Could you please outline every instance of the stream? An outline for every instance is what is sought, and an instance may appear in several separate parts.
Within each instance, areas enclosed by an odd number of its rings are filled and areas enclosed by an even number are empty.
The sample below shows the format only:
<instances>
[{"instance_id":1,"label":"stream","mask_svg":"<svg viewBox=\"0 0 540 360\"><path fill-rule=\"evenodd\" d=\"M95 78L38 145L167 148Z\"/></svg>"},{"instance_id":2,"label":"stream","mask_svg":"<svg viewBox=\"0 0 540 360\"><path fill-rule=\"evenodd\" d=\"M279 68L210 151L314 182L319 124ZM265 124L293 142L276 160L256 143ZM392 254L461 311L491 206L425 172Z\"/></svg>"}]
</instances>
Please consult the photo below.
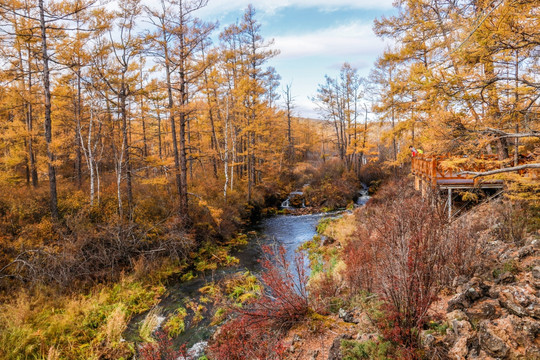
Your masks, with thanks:
<instances>
[{"instance_id":1,"label":"stream","mask_svg":"<svg viewBox=\"0 0 540 360\"><path fill-rule=\"evenodd\" d=\"M297 248L303 243L312 239L316 234L316 226L323 217L336 217L339 213L322 213L303 215L278 215L265 219L253 228L252 234L247 245L241 247L231 254L240 260L236 266L222 268L212 271L208 271L189 281L173 280L167 287L167 291L158 305L159 309L158 328L163 325L169 315L173 314L176 309L190 301L198 303L201 296L199 289L212 282L217 282L235 273L249 271L254 274L259 274L261 270L259 260L263 256L261 245L268 244L279 244L285 247L286 253L286 258L289 262L294 258ZM203 350L206 342L217 328L210 323L216 308L208 302L202 312L203 319L194 324L192 315L185 318L185 331L173 340L176 347L186 343L188 349L198 349ZM124 335L126 339L140 343L139 329L147 314L143 313L132 318ZM367 193L363 188L357 201L357 206L363 206L368 198Z\"/></svg>"},{"instance_id":2,"label":"stream","mask_svg":"<svg viewBox=\"0 0 540 360\"><path fill-rule=\"evenodd\" d=\"M247 270L255 274L260 273L261 267L258 260L262 257L261 245L274 243L284 245L287 260L293 260L296 249L303 243L312 239L316 232L316 227L320 219L331 214L320 213L316 214L293 216L295 215L280 215L265 219L255 227L257 235L252 235L249 243L231 254L239 259L239 263L235 266L223 268L200 275L196 278L185 282L173 280L168 286L167 291L158 305L160 309L160 315L158 319L160 325L164 324L166 318L174 312L179 306L183 306L188 300L197 302L201 295L199 289L211 282L216 282L230 275ZM210 303L205 305L206 309L203 313L204 318L194 326L192 319L188 316L185 321L185 331L173 340L175 345L187 344L188 349L207 340L216 329L211 324L212 314L215 310ZM128 340L141 342L138 334L140 326L148 313L143 313L134 317L130 322L124 336Z\"/></svg>"}]
</instances>

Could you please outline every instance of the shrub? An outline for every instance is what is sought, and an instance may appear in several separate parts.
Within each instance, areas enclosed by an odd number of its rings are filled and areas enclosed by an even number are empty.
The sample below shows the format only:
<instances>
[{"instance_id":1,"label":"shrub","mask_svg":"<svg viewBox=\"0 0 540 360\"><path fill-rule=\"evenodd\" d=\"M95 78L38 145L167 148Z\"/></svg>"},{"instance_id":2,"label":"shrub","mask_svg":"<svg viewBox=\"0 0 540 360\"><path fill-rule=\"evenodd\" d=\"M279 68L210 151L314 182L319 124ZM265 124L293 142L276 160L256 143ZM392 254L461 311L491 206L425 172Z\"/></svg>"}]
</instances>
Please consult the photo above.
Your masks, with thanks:
<instances>
[{"instance_id":1,"label":"shrub","mask_svg":"<svg viewBox=\"0 0 540 360\"><path fill-rule=\"evenodd\" d=\"M341 351L343 356L343 360L358 360L362 359L383 360L388 360L391 358L389 356L391 351L392 345L391 343L382 341L380 342L373 341L359 342L347 340L341 340Z\"/></svg>"},{"instance_id":2,"label":"shrub","mask_svg":"<svg viewBox=\"0 0 540 360\"><path fill-rule=\"evenodd\" d=\"M241 313L256 322L259 321L268 322L272 328L288 329L293 325L305 318L309 311L309 306L306 286L308 281L308 277L306 273L306 263L302 253L298 251L292 260L292 264L289 263L286 257L286 250L282 245L275 250L268 246L263 246L263 250L266 256L262 261L263 272L261 276L261 282L263 286L263 290L261 296L240 311Z\"/></svg>"},{"instance_id":3,"label":"shrub","mask_svg":"<svg viewBox=\"0 0 540 360\"><path fill-rule=\"evenodd\" d=\"M241 308L236 310L236 317L225 324L210 345L209 350L213 357L221 360L260 359L280 359L285 349L279 338L282 333L297 323L305 319L310 311L306 286L308 279L306 273L304 258L301 253L297 253L291 264L287 261L285 248L281 247L276 250L264 245L263 250L267 256L262 260L263 272L260 280L263 286L260 296L250 300Z\"/></svg>"},{"instance_id":4,"label":"shrub","mask_svg":"<svg viewBox=\"0 0 540 360\"><path fill-rule=\"evenodd\" d=\"M497 231L499 238L504 241L510 243L514 243L518 245L522 243L526 233L529 220L527 214L525 202L519 202L505 201L498 204L496 208L496 214L500 218L500 222Z\"/></svg>"},{"instance_id":5,"label":"shrub","mask_svg":"<svg viewBox=\"0 0 540 360\"><path fill-rule=\"evenodd\" d=\"M441 287L448 283L457 275L474 271L476 246L472 232L464 223L458 223L448 226L447 217L443 209L430 199L421 199L407 183L392 183L381 189L375 200L361 211L357 223L360 224L355 239L347 244L344 253L347 270L344 275L350 287L356 291L361 290L378 293L385 304L386 317L379 323L386 337L403 345L405 349L415 349L418 345L418 332L426 318L427 310L435 299Z\"/></svg>"},{"instance_id":6,"label":"shrub","mask_svg":"<svg viewBox=\"0 0 540 360\"><path fill-rule=\"evenodd\" d=\"M158 331L156 334L156 341L154 342L145 343L140 349L138 353L140 360L176 360L180 358L185 358L186 356L185 346L182 346L180 349L176 350L175 349L172 341L167 333L163 331Z\"/></svg>"},{"instance_id":7,"label":"shrub","mask_svg":"<svg viewBox=\"0 0 540 360\"><path fill-rule=\"evenodd\" d=\"M75 282L89 282L93 280L117 280L122 271L134 269L135 264L142 262L151 263L165 255L178 262L187 258L189 250L194 246L193 238L180 228L176 218L172 217L157 225L145 226L115 217L110 218L107 223L93 224L89 218L89 208L84 208L72 215L65 215L65 224L53 226L47 218L37 224L27 225L22 235L35 239L41 239L39 244L24 244L8 259L0 259L1 278L16 277L34 284L54 284L67 287Z\"/></svg>"},{"instance_id":8,"label":"shrub","mask_svg":"<svg viewBox=\"0 0 540 360\"><path fill-rule=\"evenodd\" d=\"M263 319L256 321L248 315L242 314L223 325L209 347L209 353L213 358L223 360L243 360L247 359L262 360L266 360L281 359L285 352L285 346L280 340L281 331L266 327L267 325Z\"/></svg>"}]
</instances>

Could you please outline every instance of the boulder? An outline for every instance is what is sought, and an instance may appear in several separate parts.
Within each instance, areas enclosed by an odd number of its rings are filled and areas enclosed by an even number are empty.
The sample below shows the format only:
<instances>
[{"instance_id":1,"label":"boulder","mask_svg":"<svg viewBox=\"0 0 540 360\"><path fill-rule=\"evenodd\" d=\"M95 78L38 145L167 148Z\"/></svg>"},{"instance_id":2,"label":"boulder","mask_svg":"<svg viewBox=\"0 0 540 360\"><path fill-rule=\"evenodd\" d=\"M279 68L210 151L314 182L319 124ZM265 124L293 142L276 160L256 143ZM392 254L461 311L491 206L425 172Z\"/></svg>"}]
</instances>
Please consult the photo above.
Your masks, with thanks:
<instances>
[{"instance_id":1,"label":"boulder","mask_svg":"<svg viewBox=\"0 0 540 360\"><path fill-rule=\"evenodd\" d=\"M534 343L536 339L540 334L540 323L536 321L526 318L522 318L512 315L507 318L510 322L512 327L511 336L512 340L521 346L525 348L530 347L532 343Z\"/></svg>"},{"instance_id":2,"label":"boulder","mask_svg":"<svg viewBox=\"0 0 540 360\"><path fill-rule=\"evenodd\" d=\"M354 317L353 313L344 309L340 308L338 312L338 315L344 322L356 324L360 322L356 319Z\"/></svg>"},{"instance_id":3,"label":"boulder","mask_svg":"<svg viewBox=\"0 0 540 360\"><path fill-rule=\"evenodd\" d=\"M491 299L486 300L482 301L475 304L471 308L465 309L465 314L466 312L468 318L472 321L477 321L487 319L492 319L496 318L500 316L500 313L496 310L499 306L499 301Z\"/></svg>"},{"instance_id":4,"label":"boulder","mask_svg":"<svg viewBox=\"0 0 540 360\"><path fill-rule=\"evenodd\" d=\"M452 312L456 310L462 310L469 307L471 304L465 292L457 294L451 298L448 302L447 312Z\"/></svg>"},{"instance_id":5,"label":"boulder","mask_svg":"<svg viewBox=\"0 0 540 360\"><path fill-rule=\"evenodd\" d=\"M425 347L429 347L434 343L435 339L435 337L431 334L425 332L425 331L423 332L422 332L420 337L422 345Z\"/></svg>"},{"instance_id":6,"label":"boulder","mask_svg":"<svg viewBox=\"0 0 540 360\"><path fill-rule=\"evenodd\" d=\"M459 321L468 319L467 315L463 311L459 310L455 310L446 314L446 317L449 322L453 320L457 320Z\"/></svg>"},{"instance_id":7,"label":"boulder","mask_svg":"<svg viewBox=\"0 0 540 360\"><path fill-rule=\"evenodd\" d=\"M204 355L205 351L208 346L208 344L206 341L202 341L195 344L188 350L188 358L191 359L199 359L200 357Z\"/></svg>"},{"instance_id":8,"label":"boulder","mask_svg":"<svg viewBox=\"0 0 540 360\"><path fill-rule=\"evenodd\" d=\"M497 280L495 281L499 284L511 284L516 282L516 276L508 272L504 272L506 273L501 274Z\"/></svg>"},{"instance_id":9,"label":"boulder","mask_svg":"<svg viewBox=\"0 0 540 360\"><path fill-rule=\"evenodd\" d=\"M464 359L468 355L469 351L467 344L468 343L468 339L464 337L460 337L449 350L448 355L450 355L450 358L457 359Z\"/></svg>"},{"instance_id":10,"label":"boulder","mask_svg":"<svg viewBox=\"0 0 540 360\"><path fill-rule=\"evenodd\" d=\"M464 285L464 289L468 290L470 294L471 298L471 300L475 300L478 298L474 298L472 297L476 296L479 298L486 296L489 292L490 286L484 283L482 279L478 277L473 277L471 280Z\"/></svg>"},{"instance_id":11,"label":"boulder","mask_svg":"<svg viewBox=\"0 0 540 360\"><path fill-rule=\"evenodd\" d=\"M472 325L466 320L460 320L454 319L450 322L452 331L448 333L451 334L451 338L454 339L453 344L449 350L449 354L453 358L465 358L469 352L469 348L468 344L474 336Z\"/></svg>"},{"instance_id":12,"label":"boulder","mask_svg":"<svg viewBox=\"0 0 540 360\"><path fill-rule=\"evenodd\" d=\"M457 288L462 286L468 282L468 277L463 275L459 275L461 276L457 276L453 279L452 286L453 288Z\"/></svg>"},{"instance_id":13,"label":"boulder","mask_svg":"<svg viewBox=\"0 0 540 360\"><path fill-rule=\"evenodd\" d=\"M464 309L469 307L476 301L485 297L489 295L491 287L487 285L479 278L475 277L461 287L463 291L457 294L449 300L447 312Z\"/></svg>"},{"instance_id":14,"label":"boulder","mask_svg":"<svg viewBox=\"0 0 540 360\"><path fill-rule=\"evenodd\" d=\"M540 266L535 266L532 270L532 274L535 279L540 279Z\"/></svg>"},{"instance_id":15,"label":"boulder","mask_svg":"<svg viewBox=\"0 0 540 360\"><path fill-rule=\"evenodd\" d=\"M500 292L499 297L499 303L511 313L519 317L529 316L536 319L540 319L540 303L537 297L531 294L524 288L517 288L511 287Z\"/></svg>"},{"instance_id":16,"label":"boulder","mask_svg":"<svg viewBox=\"0 0 540 360\"><path fill-rule=\"evenodd\" d=\"M517 316L523 317L528 315L526 311L523 307L519 305L510 291L507 289L499 293L499 302L501 306L506 309L511 313Z\"/></svg>"},{"instance_id":17,"label":"boulder","mask_svg":"<svg viewBox=\"0 0 540 360\"><path fill-rule=\"evenodd\" d=\"M517 254L517 260L520 260L524 258L533 254L534 252L534 247L531 245L527 246L525 246L520 249Z\"/></svg>"},{"instance_id":18,"label":"boulder","mask_svg":"<svg viewBox=\"0 0 540 360\"><path fill-rule=\"evenodd\" d=\"M489 321L483 321L480 325L478 332L478 338L480 347L488 354L494 357L499 358L505 358L509 352L509 348L507 344L501 338L494 334L492 330L488 327Z\"/></svg>"},{"instance_id":19,"label":"boulder","mask_svg":"<svg viewBox=\"0 0 540 360\"><path fill-rule=\"evenodd\" d=\"M537 346L532 346L526 350L526 359L540 359L540 348L536 347Z\"/></svg>"},{"instance_id":20,"label":"boulder","mask_svg":"<svg viewBox=\"0 0 540 360\"><path fill-rule=\"evenodd\" d=\"M204 341L194 344L187 352L187 357L181 356L176 360L194 360L198 359L203 356L208 346L208 342Z\"/></svg>"}]
</instances>

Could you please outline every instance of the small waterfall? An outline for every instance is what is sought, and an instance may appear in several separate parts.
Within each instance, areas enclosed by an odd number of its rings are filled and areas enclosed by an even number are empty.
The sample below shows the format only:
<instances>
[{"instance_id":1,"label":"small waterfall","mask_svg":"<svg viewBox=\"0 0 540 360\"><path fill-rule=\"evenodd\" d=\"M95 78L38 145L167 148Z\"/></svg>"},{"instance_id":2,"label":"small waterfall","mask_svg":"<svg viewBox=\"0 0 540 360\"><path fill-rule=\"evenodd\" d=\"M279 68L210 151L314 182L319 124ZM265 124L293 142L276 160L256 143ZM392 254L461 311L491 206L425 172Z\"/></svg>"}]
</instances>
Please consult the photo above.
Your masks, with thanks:
<instances>
[{"instance_id":1,"label":"small waterfall","mask_svg":"<svg viewBox=\"0 0 540 360\"><path fill-rule=\"evenodd\" d=\"M356 202L356 206L363 206L367 203L370 198L369 193L369 189L366 185L362 183L362 188L363 189L359 190L359 196Z\"/></svg>"},{"instance_id":2,"label":"small waterfall","mask_svg":"<svg viewBox=\"0 0 540 360\"><path fill-rule=\"evenodd\" d=\"M281 203L281 207L284 208L290 208L290 199L289 196L286 200Z\"/></svg>"},{"instance_id":3,"label":"small waterfall","mask_svg":"<svg viewBox=\"0 0 540 360\"><path fill-rule=\"evenodd\" d=\"M290 208L294 208L295 207L291 206L291 199L297 196L303 196L303 192L301 191L294 191L289 194L288 198L281 203L281 207L286 209ZM302 199L302 207L305 207L305 201L306 200Z\"/></svg>"}]
</instances>

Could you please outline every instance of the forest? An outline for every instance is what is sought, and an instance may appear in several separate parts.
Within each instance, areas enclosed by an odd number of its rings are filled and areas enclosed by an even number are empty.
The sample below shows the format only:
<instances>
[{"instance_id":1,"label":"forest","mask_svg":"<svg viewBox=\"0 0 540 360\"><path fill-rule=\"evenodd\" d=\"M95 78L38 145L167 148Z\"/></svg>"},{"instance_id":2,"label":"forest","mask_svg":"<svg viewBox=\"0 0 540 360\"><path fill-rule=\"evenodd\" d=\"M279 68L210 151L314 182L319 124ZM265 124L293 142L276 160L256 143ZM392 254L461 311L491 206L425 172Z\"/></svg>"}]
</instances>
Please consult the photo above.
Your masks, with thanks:
<instances>
[{"instance_id":1,"label":"forest","mask_svg":"<svg viewBox=\"0 0 540 360\"><path fill-rule=\"evenodd\" d=\"M390 44L375 62L369 76L362 76L353 59L345 59L336 72L322 75L312 98L319 118L305 117L297 108L294 84L285 84L269 60L279 56L272 39L264 39L255 1L234 24L221 24L198 17L210 0L117 1L105 4L94 0L0 0L0 359L300 359L286 345L295 329L309 328L309 333L327 334L334 318L343 318L342 310L362 308L380 337L357 346L347 337L337 341L342 356L333 358L316 350L311 359L446 358L452 347L436 340L431 356L420 332L435 321L428 309L461 277L476 279L481 272L504 274L538 279L540 212L540 8L536 0L396 0L394 14L376 19L372 31ZM488 227L489 212L449 224L435 189L431 205L410 189L411 146L441 160L445 169L475 178L504 180L504 193L492 212L495 223ZM283 250L263 246L260 270L243 270L242 249L255 242L257 226L267 219L326 213L343 215L339 220L322 218L314 238L300 246L305 252L291 257ZM532 250L510 265L481 266L478 241L490 231L516 251L529 246ZM204 280L197 297L168 312L160 322L159 305L175 284ZM530 359L540 354L537 331L516 356L512 350L488 350L482 321L471 322L488 357ZM190 326L207 321L213 332L204 351L196 357L185 352L195 342L179 337ZM475 189L458 194L464 208L484 204L491 194ZM213 278L222 269L239 267L233 277ZM539 305L537 281L527 306ZM373 197L365 207L357 206L367 190ZM538 328L538 314L520 313ZM142 317L136 336L127 335Z\"/></svg>"}]
</instances>

